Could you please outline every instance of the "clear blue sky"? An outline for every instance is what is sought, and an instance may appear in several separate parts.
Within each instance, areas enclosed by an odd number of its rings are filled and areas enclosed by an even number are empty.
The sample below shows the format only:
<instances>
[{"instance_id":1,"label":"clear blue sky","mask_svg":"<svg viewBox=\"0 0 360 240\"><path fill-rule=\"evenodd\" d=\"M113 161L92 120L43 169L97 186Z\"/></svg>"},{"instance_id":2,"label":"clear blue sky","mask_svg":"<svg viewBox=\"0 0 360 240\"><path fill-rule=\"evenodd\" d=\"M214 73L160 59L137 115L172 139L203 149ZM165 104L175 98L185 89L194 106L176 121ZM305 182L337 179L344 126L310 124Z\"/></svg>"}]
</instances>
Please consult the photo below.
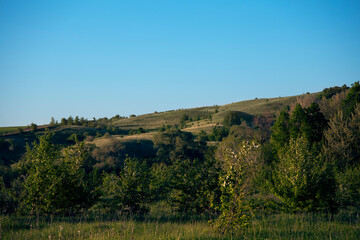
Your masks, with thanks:
<instances>
[{"instance_id":1,"label":"clear blue sky","mask_svg":"<svg viewBox=\"0 0 360 240\"><path fill-rule=\"evenodd\" d=\"M111 117L117 114L124 116L175 109L224 104L248 99L296 95L308 92L317 92L326 87L347 84L360 80L360 0L272 0L200 1L172 0L156 1L62 0L56 1L0 0L0 126L11 126L48 123L53 116L59 121L62 117L77 116L88 118Z\"/></svg>"}]
</instances>

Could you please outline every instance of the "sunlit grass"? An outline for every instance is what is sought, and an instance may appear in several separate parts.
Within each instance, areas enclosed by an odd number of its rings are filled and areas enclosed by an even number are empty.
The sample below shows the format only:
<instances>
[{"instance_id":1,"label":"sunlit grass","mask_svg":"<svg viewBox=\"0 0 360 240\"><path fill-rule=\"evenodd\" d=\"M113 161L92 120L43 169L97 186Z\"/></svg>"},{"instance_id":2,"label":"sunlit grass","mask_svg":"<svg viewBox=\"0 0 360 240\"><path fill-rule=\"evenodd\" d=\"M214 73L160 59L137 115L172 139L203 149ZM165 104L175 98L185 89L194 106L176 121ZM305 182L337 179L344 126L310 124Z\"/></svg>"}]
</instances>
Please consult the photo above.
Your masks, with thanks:
<instances>
[{"instance_id":1,"label":"sunlit grass","mask_svg":"<svg viewBox=\"0 0 360 240\"><path fill-rule=\"evenodd\" d=\"M2 218L0 239L142 239L146 240L155 239L345 239L357 239L360 235L360 216L348 213L342 213L337 215L332 219L324 214L283 214L259 215L243 230L232 235L220 235L211 231L206 217L177 216L167 217L146 217L142 219L130 218L119 218L105 217L89 218L85 216L73 218L41 218L37 229L36 218L8 216Z\"/></svg>"}]
</instances>

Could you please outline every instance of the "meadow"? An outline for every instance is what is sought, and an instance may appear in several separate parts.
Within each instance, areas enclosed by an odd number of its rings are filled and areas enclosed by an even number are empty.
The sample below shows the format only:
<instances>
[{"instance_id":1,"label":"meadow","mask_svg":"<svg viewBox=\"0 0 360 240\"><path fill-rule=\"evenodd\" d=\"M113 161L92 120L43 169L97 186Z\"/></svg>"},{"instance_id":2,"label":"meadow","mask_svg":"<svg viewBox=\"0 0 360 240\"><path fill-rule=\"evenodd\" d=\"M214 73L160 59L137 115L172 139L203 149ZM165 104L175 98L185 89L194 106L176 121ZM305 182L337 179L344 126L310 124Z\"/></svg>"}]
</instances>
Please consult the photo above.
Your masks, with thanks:
<instances>
[{"instance_id":1,"label":"meadow","mask_svg":"<svg viewBox=\"0 0 360 240\"><path fill-rule=\"evenodd\" d=\"M358 239L360 232L360 215L346 211L342 211L334 216L331 220L329 215L317 213L275 214L259 214L255 216L248 226L239 231L228 234L219 234L212 231L208 222L209 218L205 216L193 216L177 214L162 216L149 215L144 217L127 217L103 215L92 216L85 214L75 217L57 217L53 218L49 217L42 217L39 222L38 228L35 217L1 216L1 239L120 239L220 239L339 239L343 240Z\"/></svg>"}]
</instances>

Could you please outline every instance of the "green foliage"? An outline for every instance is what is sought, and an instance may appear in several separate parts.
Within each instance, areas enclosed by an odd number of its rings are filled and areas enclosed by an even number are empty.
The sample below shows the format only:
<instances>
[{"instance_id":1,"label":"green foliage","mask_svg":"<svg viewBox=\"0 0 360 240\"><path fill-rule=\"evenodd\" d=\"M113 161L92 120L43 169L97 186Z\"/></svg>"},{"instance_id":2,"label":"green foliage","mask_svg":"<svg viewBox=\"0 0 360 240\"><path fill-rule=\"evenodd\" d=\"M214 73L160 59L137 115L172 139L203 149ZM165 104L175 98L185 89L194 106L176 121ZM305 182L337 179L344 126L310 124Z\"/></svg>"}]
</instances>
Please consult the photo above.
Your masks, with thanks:
<instances>
[{"instance_id":1,"label":"green foliage","mask_svg":"<svg viewBox=\"0 0 360 240\"><path fill-rule=\"evenodd\" d=\"M219 179L221 187L221 200L219 209L221 212L220 216L212 222L212 226L215 231L222 233L226 233L242 229L243 227L247 226L252 216L251 210L248 204L244 200L245 193L244 189L246 178L246 170L251 162L247 159L258 146L255 143L243 142L238 152L235 152L231 149L225 149L224 156L222 163L222 167L224 172Z\"/></svg>"},{"instance_id":2,"label":"green foliage","mask_svg":"<svg viewBox=\"0 0 360 240\"><path fill-rule=\"evenodd\" d=\"M297 139L295 138L303 137L312 144L313 143L321 141L323 137L323 133L327 126L327 121L324 116L320 111L319 107L316 103L312 103L309 108L302 108L300 104L296 105L291 115L289 115L286 111L282 111L276 121L273 127L273 131L271 135L271 141L276 151L280 150L289 143L290 138Z\"/></svg>"},{"instance_id":3,"label":"green foliage","mask_svg":"<svg viewBox=\"0 0 360 240\"><path fill-rule=\"evenodd\" d=\"M337 198L341 206L347 206L354 207L359 210L360 210L360 165L359 165L355 167L349 167L342 172L337 173L337 179L339 186L337 194Z\"/></svg>"},{"instance_id":4,"label":"green foliage","mask_svg":"<svg viewBox=\"0 0 360 240\"><path fill-rule=\"evenodd\" d=\"M354 110L356 105L359 103L360 103L360 86L359 81L358 81L354 83L350 89L349 92L344 100L343 99L342 105L345 117L349 117Z\"/></svg>"},{"instance_id":5,"label":"green foliage","mask_svg":"<svg viewBox=\"0 0 360 240\"><path fill-rule=\"evenodd\" d=\"M5 214L11 213L15 211L18 203L17 200L16 196L15 191L13 188L9 188L5 186L4 180L3 176L0 176L0 215Z\"/></svg>"},{"instance_id":6,"label":"green foliage","mask_svg":"<svg viewBox=\"0 0 360 240\"><path fill-rule=\"evenodd\" d=\"M324 210L322 209L333 211L336 209L335 198L336 185L334 173L332 167L325 162L323 154L317 148L311 146L305 138L301 137L299 138L290 140L289 145L282 150L279 155L279 161L276 165L276 169L273 176L274 183L273 188L274 192L281 198L282 198L290 210L296 211L307 210L305 211Z\"/></svg>"},{"instance_id":7,"label":"green foliage","mask_svg":"<svg viewBox=\"0 0 360 240\"><path fill-rule=\"evenodd\" d=\"M290 115L285 111L281 111L280 114L276 120L272 129L272 132L270 141L274 147L276 149L280 149L287 144L288 144L290 137L289 127L290 123Z\"/></svg>"},{"instance_id":8,"label":"green foliage","mask_svg":"<svg viewBox=\"0 0 360 240\"><path fill-rule=\"evenodd\" d=\"M179 159L183 159L190 158L192 159L197 158L202 158L204 152L205 146L199 142L195 142L192 134L187 132L183 132L177 129L170 129L163 133L159 133L153 138L154 143L154 147L158 150L156 154L159 161L164 163L170 165Z\"/></svg>"},{"instance_id":9,"label":"green foliage","mask_svg":"<svg viewBox=\"0 0 360 240\"><path fill-rule=\"evenodd\" d=\"M341 111L334 115L330 120L329 124L329 128L324 132L325 139L324 150L327 158L330 162L336 166L338 171L342 172L349 167L355 167L360 165L360 103L355 108L352 114L347 119Z\"/></svg>"},{"instance_id":10,"label":"green foliage","mask_svg":"<svg viewBox=\"0 0 360 240\"><path fill-rule=\"evenodd\" d=\"M109 174L105 173L103 180L103 205L113 211L115 210L128 213L143 213L148 211L144 204L150 202L150 172L145 162L142 162L134 158L127 158L124 163L124 168L118 175L113 173Z\"/></svg>"},{"instance_id":11,"label":"green foliage","mask_svg":"<svg viewBox=\"0 0 360 240\"><path fill-rule=\"evenodd\" d=\"M67 125L67 119L63 118L62 117L60 124L63 125Z\"/></svg>"},{"instance_id":12,"label":"green foliage","mask_svg":"<svg viewBox=\"0 0 360 240\"><path fill-rule=\"evenodd\" d=\"M39 138L39 142L34 142L33 147L27 146L24 161L20 163L20 171L24 180L24 193L22 203L25 208L23 211L30 211L30 214L36 213L38 215L42 213L68 213L75 212L88 205L87 199L90 197L85 191L84 173L82 165L86 156L86 148L82 142L61 150L51 142L52 134L47 133Z\"/></svg>"},{"instance_id":13,"label":"green foliage","mask_svg":"<svg viewBox=\"0 0 360 240\"><path fill-rule=\"evenodd\" d=\"M30 127L32 131L36 131L38 127L35 123L31 123Z\"/></svg>"},{"instance_id":14,"label":"green foliage","mask_svg":"<svg viewBox=\"0 0 360 240\"><path fill-rule=\"evenodd\" d=\"M74 120L72 116L69 116L67 120L67 124L69 125L73 125L74 124Z\"/></svg>"},{"instance_id":15,"label":"green foliage","mask_svg":"<svg viewBox=\"0 0 360 240\"><path fill-rule=\"evenodd\" d=\"M199 134L199 140L205 142L209 140L209 138L207 134L204 130L201 130Z\"/></svg>"},{"instance_id":16,"label":"green foliage","mask_svg":"<svg viewBox=\"0 0 360 240\"><path fill-rule=\"evenodd\" d=\"M167 172L170 193L169 198L170 203L179 211L188 212L199 212L212 211L211 205L217 198L218 192L218 169L216 166L212 150L206 152L204 143L195 141L191 133L183 132L179 130L169 130L164 133L157 135L154 140L157 153L158 161L168 165Z\"/></svg>"},{"instance_id":17,"label":"green foliage","mask_svg":"<svg viewBox=\"0 0 360 240\"><path fill-rule=\"evenodd\" d=\"M50 125L53 126L56 124L54 117L51 117Z\"/></svg>"},{"instance_id":18,"label":"green foliage","mask_svg":"<svg viewBox=\"0 0 360 240\"><path fill-rule=\"evenodd\" d=\"M228 136L229 132L228 128L224 127L217 126L213 127L212 133L209 136L209 140L212 141L221 141L224 137Z\"/></svg>"},{"instance_id":19,"label":"green foliage","mask_svg":"<svg viewBox=\"0 0 360 240\"><path fill-rule=\"evenodd\" d=\"M218 182L219 174L219 170L215 164L215 160L211 158L207 158L197 159L199 158L192 159L186 158L188 159L179 159L173 163L172 167L169 167L170 173L170 188L171 186L170 199L171 205L181 212L194 212L198 213L209 212L213 212L213 206L218 200L220 194Z\"/></svg>"},{"instance_id":20,"label":"green foliage","mask_svg":"<svg viewBox=\"0 0 360 240\"><path fill-rule=\"evenodd\" d=\"M229 127L233 125L239 125L244 121L249 125L250 125L253 118L253 116L249 114L243 112L237 111L229 111L225 116L223 121L223 125L227 127Z\"/></svg>"},{"instance_id":21,"label":"green foliage","mask_svg":"<svg viewBox=\"0 0 360 240\"><path fill-rule=\"evenodd\" d=\"M337 86L328 88L325 88L322 92L320 96L320 98L325 97L323 98L329 99L333 96L339 93L348 89L347 85L344 84L342 87Z\"/></svg>"}]
</instances>

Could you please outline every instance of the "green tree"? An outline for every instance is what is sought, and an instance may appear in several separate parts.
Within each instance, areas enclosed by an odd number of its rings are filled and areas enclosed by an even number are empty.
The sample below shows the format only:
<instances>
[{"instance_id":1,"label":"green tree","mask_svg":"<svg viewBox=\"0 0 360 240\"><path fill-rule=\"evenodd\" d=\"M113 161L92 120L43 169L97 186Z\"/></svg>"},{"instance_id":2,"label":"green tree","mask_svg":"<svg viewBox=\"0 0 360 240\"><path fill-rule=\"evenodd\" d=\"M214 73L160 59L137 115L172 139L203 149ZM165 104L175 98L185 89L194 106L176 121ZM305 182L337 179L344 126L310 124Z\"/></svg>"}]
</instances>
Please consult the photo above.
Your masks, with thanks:
<instances>
[{"instance_id":1,"label":"green tree","mask_svg":"<svg viewBox=\"0 0 360 240\"><path fill-rule=\"evenodd\" d=\"M238 111L229 111L225 116L223 121L223 125L227 127L230 127L234 125L240 125L244 120L247 124L251 124L253 117L252 115L242 112Z\"/></svg>"},{"instance_id":2,"label":"green tree","mask_svg":"<svg viewBox=\"0 0 360 240\"><path fill-rule=\"evenodd\" d=\"M204 142L196 142L192 134L173 129L159 134L153 139L157 150L158 161L167 165L169 189L169 201L178 211L193 212L201 213L199 212L211 211L212 207L212 203L216 200L218 185L217 181L218 177L218 168L214 159L214 153L210 149L207 153Z\"/></svg>"},{"instance_id":3,"label":"green tree","mask_svg":"<svg viewBox=\"0 0 360 240\"><path fill-rule=\"evenodd\" d=\"M226 127L214 126L211 135L209 137L210 140L213 141L221 141L224 137L228 136L229 132L229 129Z\"/></svg>"},{"instance_id":4,"label":"green tree","mask_svg":"<svg viewBox=\"0 0 360 240\"><path fill-rule=\"evenodd\" d=\"M103 190L104 194L103 201L106 205L104 205L113 210L119 210L123 212L132 213L143 213L148 211L144 203L150 203L150 172L145 162L141 162L141 161L135 158L127 158L124 163L124 169L118 174L105 174L103 182Z\"/></svg>"},{"instance_id":5,"label":"green tree","mask_svg":"<svg viewBox=\"0 0 360 240\"><path fill-rule=\"evenodd\" d=\"M360 208L360 164L360 104L358 104L347 119L341 111L340 111L331 118L329 123L329 127L325 132L325 143L323 147L327 161L334 165L336 168L336 177L338 185L337 194L337 199L342 207L349 206Z\"/></svg>"},{"instance_id":6,"label":"green tree","mask_svg":"<svg viewBox=\"0 0 360 240\"><path fill-rule=\"evenodd\" d=\"M67 124L69 125L73 125L74 123L73 117L71 116L69 116L67 120Z\"/></svg>"},{"instance_id":7,"label":"green tree","mask_svg":"<svg viewBox=\"0 0 360 240\"><path fill-rule=\"evenodd\" d=\"M33 214L39 215L43 213L70 213L87 206L88 202L89 194L85 192L84 171L82 167L87 152L84 143L80 143L61 150L58 146L54 145L51 141L53 134L48 132L39 138L39 142L34 142L33 147L27 146L26 149L25 159L20 164L19 170L22 175L21 178L24 179L24 192L22 202L23 206Z\"/></svg>"},{"instance_id":8,"label":"green tree","mask_svg":"<svg viewBox=\"0 0 360 240\"><path fill-rule=\"evenodd\" d=\"M64 118L62 118L60 123L62 124L60 125L67 125L68 124L66 119Z\"/></svg>"},{"instance_id":9,"label":"green tree","mask_svg":"<svg viewBox=\"0 0 360 240\"><path fill-rule=\"evenodd\" d=\"M343 99L342 105L345 117L349 117L354 110L356 105L359 103L360 103L360 86L359 81L358 81L354 83L350 89L349 92L344 100Z\"/></svg>"},{"instance_id":10,"label":"green tree","mask_svg":"<svg viewBox=\"0 0 360 240\"><path fill-rule=\"evenodd\" d=\"M169 167L170 173L170 201L171 205L181 212L192 212L201 213L214 211L214 205L217 202L220 195L218 181L220 171L213 156L208 156L206 157L193 159L189 158L178 159Z\"/></svg>"},{"instance_id":11,"label":"green tree","mask_svg":"<svg viewBox=\"0 0 360 240\"><path fill-rule=\"evenodd\" d=\"M285 111L281 111L273 126L272 131L271 137L270 141L277 151L283 147L288 144L290 137L290 133L289 129L290 119L289 113Z\"/></svg>"},{"instance_id":12,"label":"green tree","mask_svg":"<svg viewBox=\"0 0 360 240\"><path fill-rule=\"evenodd\" d=\"M81 124L80 123L79 117L77 115L74 120L74 124L77 125Z\"/></svg>"},{"instance_id":13,"label":"green tree","mask_svg":"<svg viewBox=\"0 0 360 240\"><path fill-rule=\"evenodd\" d=\"M299 211L305 210L308 211L325 210L333 212L336 210L335 193L336 195L336 184L334 172L331 164L327 164L323 155L319 149L309 143L307 139L303 137L298 137L300 138L290 140L289 145L280 151L279 158L273 177L273 192L284 201L290 210Z\"/></svg>"},{"instance_id":14,"label":"green tree","mask_svg":"<svg viewBox=\"0 0 360 240\"><path fill-rule=\"evenodd\" d=\"M50 125L53 126L56 124L54 117L51 117Z\"/></svg>"},{"instance_id":15,"label":"green tree","mask_svg":"<svg viewBox=\"0 0 360 240\"><path fill-rule=\"evenodd\" d=\"M221 195L219 209L221 212L220 216L211 223L215 231L222 233L232 232L232 231L241 229L248 224L252 216L251 209L245 200L245 193L244 189L246 185L249 167L251 167L253 160L252 155L258 147L255 143L245 142L238 146L237 151L227 147L222 153L223 157L221 161L221 165L223 172L219 178L219 182L221 186Z\"/></svg>"},{"instance_id":16,"label":"green tree","mask_svg":"<svg viewBox=\"0 0 360 240\"><path fill-rule=\"evenodd\" d=\"M38 127L35 123L31 123L31 125L30 126L32 131L36 131Z\"/></svg>"}]
</instances>

